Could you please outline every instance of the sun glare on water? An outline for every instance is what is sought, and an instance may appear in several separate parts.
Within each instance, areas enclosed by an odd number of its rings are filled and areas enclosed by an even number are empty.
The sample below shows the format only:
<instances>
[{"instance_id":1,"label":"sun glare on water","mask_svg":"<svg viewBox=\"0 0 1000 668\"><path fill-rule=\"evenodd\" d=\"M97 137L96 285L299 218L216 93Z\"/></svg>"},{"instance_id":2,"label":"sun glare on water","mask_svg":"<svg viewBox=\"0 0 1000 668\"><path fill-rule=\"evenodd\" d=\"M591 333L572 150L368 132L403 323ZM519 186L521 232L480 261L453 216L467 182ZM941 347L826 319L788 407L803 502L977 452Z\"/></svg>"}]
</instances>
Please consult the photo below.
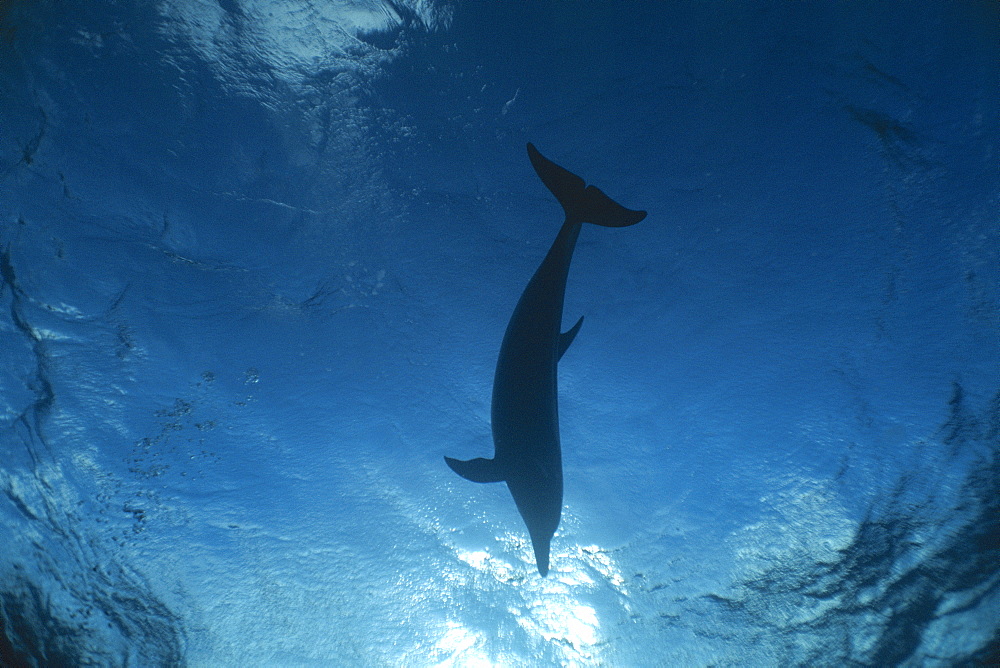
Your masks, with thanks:
<instances>
[{"instance_id":1,"label":"sun glare on water","mask_svg":"<svg viewBox=\"0 0 1000 668\"><path fill-rule=\"evenodd\" d=\"M464 587L492 587L497 598L505 600L507 620L491 620L483 626L504 628L526 635L520 642L510 643L482 630L467 627L451 619L437 629L438 636L433 654L440 666L487 666L504 665L527 658L506 655L505 647L526 643L567 666L591 665L601 660L602 635L600 613L588 599L599 589L612 588L624 594L622 575L612 555L596 545L572 545L552 553L553 568L546 579L536 575L530 545L519 534L507 534L499 541L510 549L494 554L487 550L456 550L456 557L473 571L458 577ZM500 554L519 556L513 562ZM498 608L494 608L489 614L496 616Z\"/></svg>"}]
</instances>

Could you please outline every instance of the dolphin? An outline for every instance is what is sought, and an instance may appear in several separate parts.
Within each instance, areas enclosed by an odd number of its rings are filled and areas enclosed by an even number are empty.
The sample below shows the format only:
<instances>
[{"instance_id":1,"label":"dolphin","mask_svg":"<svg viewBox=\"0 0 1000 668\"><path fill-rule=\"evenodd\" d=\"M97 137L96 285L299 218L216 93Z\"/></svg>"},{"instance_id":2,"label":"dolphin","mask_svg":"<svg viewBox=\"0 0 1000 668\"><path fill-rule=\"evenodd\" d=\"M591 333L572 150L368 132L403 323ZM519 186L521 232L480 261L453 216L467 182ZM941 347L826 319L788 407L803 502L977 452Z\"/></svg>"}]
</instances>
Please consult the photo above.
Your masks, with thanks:
<instances>
[{"instance_id":1,"label":"dolphin","mask_svg":"<svg viewBox=\"0 0 1000 668\"><path fill-rule=\"evenodd\" d=\"M583 321L583 316L566 332L560 332L568 271L582 222L608 227L624 227L638 223L646 217L646 212L626 209L594 186L586 186L583 179L545 158L532 144L527 143L528 156L538 176L560 203L565 213L565 220L546 256L523 291L506 328L496 366L492 398L491 423L495 452L494 459L478 458L464 461L445 456L445 461L454 472L468 480L481 483L505 482L528 529L539 574L546 577L549 567L550 543L560 521L563 490L562 467L558 420L557 363L578 334Z\"/></svg>"}]
</instances>

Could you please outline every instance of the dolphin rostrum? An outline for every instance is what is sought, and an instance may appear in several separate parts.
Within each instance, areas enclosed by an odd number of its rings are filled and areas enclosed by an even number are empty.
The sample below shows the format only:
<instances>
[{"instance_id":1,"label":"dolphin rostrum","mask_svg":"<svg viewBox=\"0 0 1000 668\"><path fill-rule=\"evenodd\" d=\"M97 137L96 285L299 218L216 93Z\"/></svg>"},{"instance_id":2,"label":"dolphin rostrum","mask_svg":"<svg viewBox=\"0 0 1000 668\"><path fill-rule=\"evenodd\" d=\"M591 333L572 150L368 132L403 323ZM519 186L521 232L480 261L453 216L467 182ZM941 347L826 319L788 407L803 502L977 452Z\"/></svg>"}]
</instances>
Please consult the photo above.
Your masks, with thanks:
<instances>
[{"instance_id":1,"label":"dolphin rostrum","mask_svg":"<svg viewBox=\"0 0 1000 668\"><path fill-rule=\"evenodd\" d=\"M550 542L560 521L563 487L557 397L557 363L576 336L583 321L583 316L565 334L560 331L568 271L582 222L609 227L623 227L638 223L646 217L646 212L626 209L606 196L601 190L545 158L530 142L527 147L530 161L541 180L558 200L565 212L565 221L545 258L522 293L509 322L501 345L494 378L491 418L495 455L493 459L478 458L466 461L445 457L447 465L460 476L474 482L505 482L529 531L539 573L545 577L549 568Z\"/></svg>"}]
</instances>

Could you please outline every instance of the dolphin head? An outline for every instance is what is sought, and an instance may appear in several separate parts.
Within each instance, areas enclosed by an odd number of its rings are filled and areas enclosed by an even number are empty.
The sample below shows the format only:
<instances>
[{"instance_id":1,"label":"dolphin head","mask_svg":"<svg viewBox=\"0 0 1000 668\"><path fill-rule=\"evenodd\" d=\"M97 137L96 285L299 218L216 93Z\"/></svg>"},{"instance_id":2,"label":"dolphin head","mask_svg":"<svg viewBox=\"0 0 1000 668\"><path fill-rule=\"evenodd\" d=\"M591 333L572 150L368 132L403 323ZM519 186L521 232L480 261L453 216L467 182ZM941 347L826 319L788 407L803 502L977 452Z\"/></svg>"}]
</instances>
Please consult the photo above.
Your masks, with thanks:
<instances>
[{"instance_id":1,"label":"dolphin head","mask_svg":"<svg viewBox=\"0 0 1000 668\"><path fill-rule=\"evenodd\" d=\"M530 532L537 567L539 574L543 577L547 576L549 568L550 545L553 534L546 532L542 533L534 532Z\"/></svg>"},{"instance_id":2,"label":"dolphin head","mask_svg":"<svg viewBox=\"0 0 1000 668\"><path fill-rule=\"evenodd\" d=\"M561 512L562 482L560 470L556 469L556 476L538 476L536 471L545 470L539 467L527 473L522 469L515 469L507 478L507 483L530 536L539 573L543 576L547 574L549 565L550 545L559 523Z\"/></svg>"}]
</instances>

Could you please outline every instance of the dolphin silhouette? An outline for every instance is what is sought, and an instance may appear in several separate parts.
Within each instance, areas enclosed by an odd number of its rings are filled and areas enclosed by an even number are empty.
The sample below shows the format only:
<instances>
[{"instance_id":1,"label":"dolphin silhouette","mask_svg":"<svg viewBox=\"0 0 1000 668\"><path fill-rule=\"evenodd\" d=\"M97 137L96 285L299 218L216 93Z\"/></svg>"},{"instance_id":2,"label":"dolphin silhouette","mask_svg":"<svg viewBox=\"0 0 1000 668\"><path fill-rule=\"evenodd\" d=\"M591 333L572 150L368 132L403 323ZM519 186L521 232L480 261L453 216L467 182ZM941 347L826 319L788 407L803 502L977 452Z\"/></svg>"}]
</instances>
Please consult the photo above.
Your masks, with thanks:
<instances>
[{"instance_id":1,"label":"dolphin silhouette","mask_svg":"<svg viewBox=\"0 0 1000 668\"><path fill-rule=\"evenodd\" d=\"M491 422L495 451L494 459L477 458L465 461L444 457L448 466L460 476L474 482L505 482L528 529L540 575L546 577L549 567L550 542L560 521L563 489L557 396L557 364L578 333L583 321L583 316L565 333L560 332L568 271L581 226L584 222L609 227L623 227L638 223L646 217L646 212L627 209L612 200L594 186L585 186L583 179L545 158L532 144L527 143L528 156L538 176L558 200L565 212L565 220L545 258L525 288L509 321L500 349L495 374L492 399Z\"/></svg>"}]
</instances>

